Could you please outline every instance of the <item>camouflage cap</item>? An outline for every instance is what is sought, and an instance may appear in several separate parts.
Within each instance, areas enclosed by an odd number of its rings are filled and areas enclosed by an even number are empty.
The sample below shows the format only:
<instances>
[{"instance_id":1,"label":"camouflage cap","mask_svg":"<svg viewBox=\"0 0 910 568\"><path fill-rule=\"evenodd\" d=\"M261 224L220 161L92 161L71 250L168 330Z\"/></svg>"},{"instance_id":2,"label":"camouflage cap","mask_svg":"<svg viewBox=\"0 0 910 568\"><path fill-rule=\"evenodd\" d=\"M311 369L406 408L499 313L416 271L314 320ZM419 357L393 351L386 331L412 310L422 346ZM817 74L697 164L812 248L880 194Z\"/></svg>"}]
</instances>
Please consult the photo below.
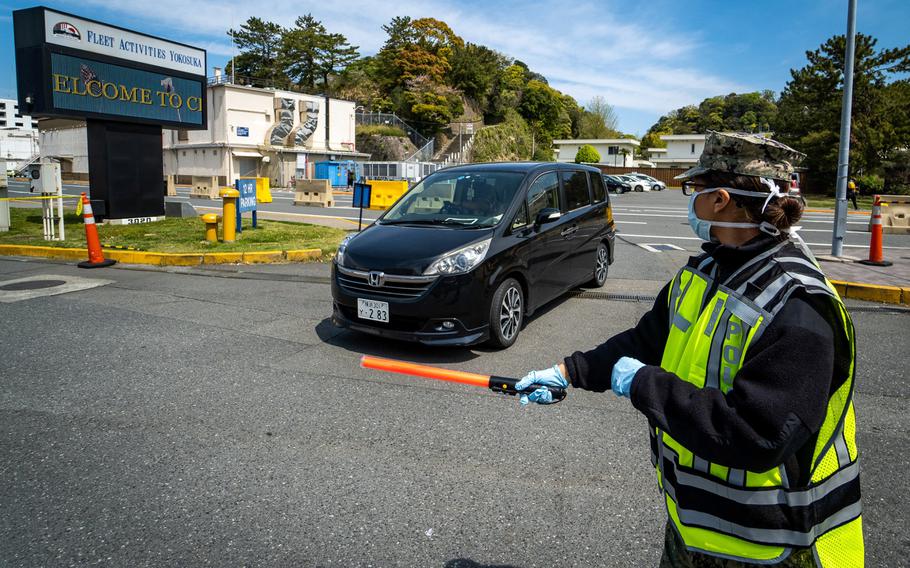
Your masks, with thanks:
<instances>
[{"instance_id":1,"label":"camouflage cap","mask_svg":"<svg viewBox=\"0 0 910 568\"><path fill-rule=\"evenodd\" d=\"M697 165L674 179L687 180L710 171L765 177L788 181L795 168L805 155L781 143L758 134L708 131L704 148Z\"/></svg>"}]
</instances>

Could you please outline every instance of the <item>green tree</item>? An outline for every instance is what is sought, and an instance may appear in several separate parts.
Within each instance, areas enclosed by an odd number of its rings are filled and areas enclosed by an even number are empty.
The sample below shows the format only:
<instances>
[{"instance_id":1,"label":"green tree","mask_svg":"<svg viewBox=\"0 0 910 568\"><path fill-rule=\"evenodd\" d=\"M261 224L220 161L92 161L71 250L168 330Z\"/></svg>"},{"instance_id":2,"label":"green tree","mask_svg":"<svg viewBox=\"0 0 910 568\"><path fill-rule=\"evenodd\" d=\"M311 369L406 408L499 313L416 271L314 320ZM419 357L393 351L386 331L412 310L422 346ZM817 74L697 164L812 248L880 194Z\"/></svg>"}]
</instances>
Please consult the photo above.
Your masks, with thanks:
<instances>
[{"instance_id":1,"label":"green tree","mask_svg":"<svg viewBox=\"0 0 910 568\"><path fill-rule=\"evenodd\" d=\"M507 58L501 54L481 45L468 43L462 46L455 46L449 59L451 68L448 78L451 85L473 99L482 107L486 107L496 81L502 71L508 64Z\"/></svg>"},{"instance_id":2,"label":"green tree","mask_svg":"<svg viewBox=\"0 0 910 568\"><path fill-rule=\"evenodd\" d=\"M601 158L599 154L593 146L589 145L582 145L577 152L574 161L577 163L599 163Z\"/></svg>"},{"instance_id":3,"label":"green tree","mask_svg":"<svg viewBox=\"0 0 910 568\"><path fill-rule=\"evenodd\" d=\"M834 187L836 176L845 47L845 36L834 36L817 49L806 53L808 64L801 69L791 70L791 79L782 93L778 104L779 112L774 128L780 140L808 154L804 164L809 170L816 189L830 190ZM910 45L901 48L876 50L876 38L857 33L855 56L851 143L851 173L856 175L876 173L887 158L910 143L910 123L906 109L910 104L906 79L898 78L910 70Z\"/></svg>"},{"instance_id":4,"label":"green tree","mask_svg":"<svg viewBox=\"0 0 910 568\"><path fill-rule=\"evenodd\" d=\"M614 132L618 132L618 118L613 107L601 96L599 95L592 98L586 108L587 111L600 118L607 129Z\"/></svg>"},{"instance_id":5,"label":"green tree","mask_svg":"<svg viewBox=\"0 0 910 568\"><path fill-rule=\"evenodd\" d=\"M334 93L340 98L355 101L368 110L380 112L394 111L392 100L382 87L378 75L377 66L375 57L365 57L351 63L340 73L333 84Z\"/></svg>"},{"instance_id":6,"label":"green tree","mask_svg":"<svg viewBox=\"0 0 910 568\"><path fill-rule=\"evenodd\" d=\"M329 77L355 61L359 56L358 47L350 45L347 40L342 34L334 33L325 33L320 37L316 47L314 62L315 62L315 70L322 79L322 86L327 96L331 91Z\"/></svg>"},{"instance_id":7,"label":"green tree","mask_svg":"<svg viewBox=\"0 0 910 568\"><path fill-rule=\"evenodd\" d=\"M311 14L296 18L294 27L285 31L282 36L281 49L281 58L289 77L301 87L311 92L315 91L317 82L320 77L320 71L317 61L319 47L327 35L327 31L323 24L314 18Z\"/></svg>"},{"instance_id":8,"label":"green tree","mask_svg":"<svg viewBox=\"0 0 910 568\"><path fill-rule=\"evenodd\" d=\"M232 29L227 32L240 53L233 59L233 63L228 65L228 73L242 79L251 80L271 86L288 84L288 79L281 62L281 52L282 38L284 31L280 25L255 17L251 17L236 30Z\"/></svg>"}]
</instances>

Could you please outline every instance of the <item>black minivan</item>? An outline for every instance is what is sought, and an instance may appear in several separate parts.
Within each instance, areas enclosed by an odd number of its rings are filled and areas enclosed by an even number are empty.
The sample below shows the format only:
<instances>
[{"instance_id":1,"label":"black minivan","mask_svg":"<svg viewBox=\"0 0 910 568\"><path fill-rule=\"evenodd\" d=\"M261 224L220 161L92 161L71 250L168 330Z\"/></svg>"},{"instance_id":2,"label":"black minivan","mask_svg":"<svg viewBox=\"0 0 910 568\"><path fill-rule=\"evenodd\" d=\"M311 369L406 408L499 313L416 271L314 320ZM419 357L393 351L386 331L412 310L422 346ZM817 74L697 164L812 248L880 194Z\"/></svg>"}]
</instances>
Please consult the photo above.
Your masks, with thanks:
<instances>
[{"instance_id":1,"label":"black minivan","mask_svg":"<svg viewBox=\"0 0 910 568\"><path fill-rule=\"evenodd\" d=\"M416 184L366 230L346 237L340 245L332 266L333 320L337 325L376 335L436 345L470 345L486 341L502 349L514 344L527 315L569 290L585 283L602 287L613 259L615 229L608 194L600 171L590 166L553 163L482 163L441 169Z\"/></svg>"}]
</instances>

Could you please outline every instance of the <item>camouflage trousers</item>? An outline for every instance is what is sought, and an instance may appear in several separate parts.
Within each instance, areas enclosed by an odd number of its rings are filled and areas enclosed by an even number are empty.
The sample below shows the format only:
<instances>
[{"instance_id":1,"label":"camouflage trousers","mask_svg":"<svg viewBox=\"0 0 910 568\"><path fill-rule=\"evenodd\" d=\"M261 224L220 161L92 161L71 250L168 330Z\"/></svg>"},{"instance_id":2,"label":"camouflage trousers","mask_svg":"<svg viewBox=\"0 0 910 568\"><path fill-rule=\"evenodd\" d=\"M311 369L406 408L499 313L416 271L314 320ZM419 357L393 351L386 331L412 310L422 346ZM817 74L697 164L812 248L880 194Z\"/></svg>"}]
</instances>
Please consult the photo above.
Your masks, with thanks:
<instances>
[{"instance_id":1,"label":"camouflage trousers","mask_svg":"<svg viewBox=\"0 0 910 568\"><path fill-rule=\"evenodd\" d=\"M766 565L747 563L712 556L689 551L675 529L668 522L666 526L664 550L659 564L659 568L759 568ZM816 568L816 563L811 549L800 549L794 551L786 560L773 566L780 568Z\"/></svg>"}]
</instances>

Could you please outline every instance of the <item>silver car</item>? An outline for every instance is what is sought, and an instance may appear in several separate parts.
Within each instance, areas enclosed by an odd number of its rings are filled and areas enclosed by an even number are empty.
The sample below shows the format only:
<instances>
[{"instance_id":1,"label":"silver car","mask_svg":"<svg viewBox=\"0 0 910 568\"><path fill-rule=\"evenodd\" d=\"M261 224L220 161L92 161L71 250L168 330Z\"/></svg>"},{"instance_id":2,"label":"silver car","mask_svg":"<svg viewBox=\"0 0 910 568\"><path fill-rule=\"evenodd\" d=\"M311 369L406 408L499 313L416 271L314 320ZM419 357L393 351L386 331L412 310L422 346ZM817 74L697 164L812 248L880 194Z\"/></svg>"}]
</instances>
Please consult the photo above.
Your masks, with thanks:
<instances>
[{"instance_id":1,"label":"silver car","mask_svg":"<svg viewBox=\"0 0 910 568\"><path fill-rule=\"evenodd\" d=\"M632 173L627 176L636 178L651 184L651 189L655 191L661 191L666 189L666 184L663 182L651 176L645 174L637 173Z\"/></svg>"}]
</instances>

